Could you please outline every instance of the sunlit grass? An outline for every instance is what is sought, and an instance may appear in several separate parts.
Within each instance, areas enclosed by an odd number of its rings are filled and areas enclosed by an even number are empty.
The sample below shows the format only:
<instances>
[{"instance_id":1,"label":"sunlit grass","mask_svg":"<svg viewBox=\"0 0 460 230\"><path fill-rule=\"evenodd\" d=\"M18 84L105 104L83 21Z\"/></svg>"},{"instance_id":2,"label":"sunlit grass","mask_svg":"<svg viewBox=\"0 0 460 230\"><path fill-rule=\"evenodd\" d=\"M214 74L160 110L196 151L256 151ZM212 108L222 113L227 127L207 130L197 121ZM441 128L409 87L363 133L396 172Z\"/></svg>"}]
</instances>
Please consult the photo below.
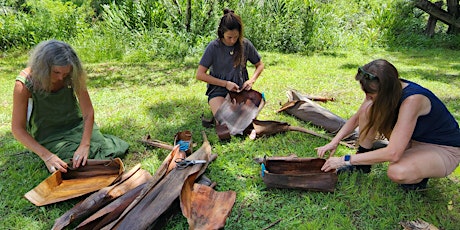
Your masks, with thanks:
<instances>
[{"instance_id":1,"label":"sunlit grass","mask_svg":"<svg viewBox=\"0 0 460 230\"><path fill-rule=\"evenodd\" d=\"M297 132L291 132L254 140L244 137L236 137L227 142L220 142L214 130L201 127L201 114L211 117L205 95L205 83L196 81L194 77L199 57L192 57L182 63L162 61L138 64L120 62L100 63L85 63L89 74L89 89L96 113L96 121L103 132L119 136L130 143L130 153L123 159L127 170L138 163L153 174L169 151L144 146L138 141L145 135L150 134L152 138L171 143L176 133L185 130L191 130L198 150L203 140L201 132L205 132L217 159L209 165L206 175L217 183L216 191L234 190L237 194L236 202L227 220L226 229L261 229L275 222L273 229L400 229L399 221L421 218L443 229L456 229L460 220L459 169L448 178L429 180L429 191L417 193L404 193L386 177L386 164L375 165L370 175L355 174L348 176L340 175L335 193L322 193L283 189L267 189L260 177L260 166L254 162L253 157L297 155L301 157L315 157L314 148L328 142L324 139ZM320 104L345 119L354 113L363 98L358 83L353 80L357 67L377 58L389 59L399 70L402 78L415 81L427 86L443 100L459 122L460 120L460 52L447 50L406 50L399 52L375 50L363 52L334 52L296 55L262 52L266 68L253 88L266 94L267 102L258 119L282 121L325 133L319 129L284 113L276 113L282 103L287 101L286 91L291 88L310 95L334 97L335 101ZM55 220L74 205L78 199L42 207L36 207L21 196L46 178L48 174L41 160L33 154L28 152L11 136L10 127L14 78L24 64L25 56L0 58L0 153L0 190L2 194L0 201L0 229L50 229ZM188 229L187 220L179 213L168 221L167 229ZM351 151L340 146L336 155L343 155Z\"/></svg>"}]
</instances>

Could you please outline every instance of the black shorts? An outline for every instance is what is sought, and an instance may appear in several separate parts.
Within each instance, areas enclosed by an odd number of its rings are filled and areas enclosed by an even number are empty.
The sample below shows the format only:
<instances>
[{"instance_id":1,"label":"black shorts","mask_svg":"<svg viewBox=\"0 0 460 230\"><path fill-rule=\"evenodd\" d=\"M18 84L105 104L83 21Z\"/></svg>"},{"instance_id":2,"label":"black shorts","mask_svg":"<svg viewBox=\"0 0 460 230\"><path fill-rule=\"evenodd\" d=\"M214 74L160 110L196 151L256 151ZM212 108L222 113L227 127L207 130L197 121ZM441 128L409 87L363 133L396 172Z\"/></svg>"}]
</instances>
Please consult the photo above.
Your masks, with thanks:
<instances>
[{"instance_id":1,"label":"black shorts","mask_svg":"<svg viewBox=\"0 0 460 230\"><path fill-rule=\"evenodd\" d=\"M228 95L228 90L226 88L217 86L213 86L209 87L206 93L206 94L208 97L208 103L212 98L219 97L226 97L227 93Z\"/></svg>"}]
</instances>

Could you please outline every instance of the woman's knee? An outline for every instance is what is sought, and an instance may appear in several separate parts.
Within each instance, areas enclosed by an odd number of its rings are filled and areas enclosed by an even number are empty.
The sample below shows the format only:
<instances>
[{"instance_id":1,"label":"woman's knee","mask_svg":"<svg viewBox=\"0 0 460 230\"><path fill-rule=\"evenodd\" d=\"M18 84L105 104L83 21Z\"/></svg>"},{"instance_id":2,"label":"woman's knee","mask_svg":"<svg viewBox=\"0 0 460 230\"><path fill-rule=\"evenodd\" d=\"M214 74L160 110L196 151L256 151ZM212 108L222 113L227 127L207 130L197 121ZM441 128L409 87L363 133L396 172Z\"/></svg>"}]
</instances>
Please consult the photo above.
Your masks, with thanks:
<instances>
[{"instance_id":1,"label":"woman's knee","mask_svg":"<svg viewBox=\"0 0 460 230\"><path fill-rule=\"evenodd\" d=\"M391 164L388 166L387 175L392 181L397 183L401 183L408 180L408 175L410 175L409 171L408 173L408 168L397 164Z\"/></svg>"},{"instance_id":2,"label":"woman's knee","mask_svg":"<svg viewBox=\"0 0 460 230\"><path fill-rule=\"evenodd\" d=\"M217 97L214 97L210 99L209 99L208 103L210 106L211 110L212 112L214 116L221 105L222 105L225 100L225 98L220 96L215 96Z\"/></svg>"}]
</instances>

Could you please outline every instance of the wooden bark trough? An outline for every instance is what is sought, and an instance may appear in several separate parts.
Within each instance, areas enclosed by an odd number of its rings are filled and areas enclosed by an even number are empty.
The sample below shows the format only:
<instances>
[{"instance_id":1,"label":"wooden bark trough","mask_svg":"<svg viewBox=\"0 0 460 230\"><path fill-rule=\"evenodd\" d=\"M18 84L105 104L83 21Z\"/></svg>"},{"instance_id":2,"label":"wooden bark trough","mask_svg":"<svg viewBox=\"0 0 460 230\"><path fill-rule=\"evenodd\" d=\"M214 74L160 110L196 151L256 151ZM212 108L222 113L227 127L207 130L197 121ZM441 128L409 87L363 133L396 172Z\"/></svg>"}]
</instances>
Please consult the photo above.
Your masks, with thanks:
<instances>
[{"instance_id":1,"label":"wooden bark trough","mask_svg":"<svg viewBox=\"0 0 460 230\"><path fill-rule=\"evenodd\" d=\"M257 162L261 163L262 169L261 174L264 182L268 188L286 188L325 192L333 192L335 189L337 181L337 174L333 172L324 172L320 170L326 159L316 158L299 158L295 156L290 156L288 157L273 157L261 159L260 160L256 159Z\"/></svg>"},{"instance_id":2,"label":"wooden bark trough","mask_svg":"<svg viewBox=\"0 0 460 230\"><path fill-rule=\"evenodd\" d=\"M89 159L86 165L77 169L69 168L67 173L55 172L33 189L26 193L24 197L37 206L41 206L63 201L66 200L84 195L98 190L107 186L114 182L123 172L124 168L122 161L118 158L111 160L99 160Z\"/></svg>"}]
</instances>

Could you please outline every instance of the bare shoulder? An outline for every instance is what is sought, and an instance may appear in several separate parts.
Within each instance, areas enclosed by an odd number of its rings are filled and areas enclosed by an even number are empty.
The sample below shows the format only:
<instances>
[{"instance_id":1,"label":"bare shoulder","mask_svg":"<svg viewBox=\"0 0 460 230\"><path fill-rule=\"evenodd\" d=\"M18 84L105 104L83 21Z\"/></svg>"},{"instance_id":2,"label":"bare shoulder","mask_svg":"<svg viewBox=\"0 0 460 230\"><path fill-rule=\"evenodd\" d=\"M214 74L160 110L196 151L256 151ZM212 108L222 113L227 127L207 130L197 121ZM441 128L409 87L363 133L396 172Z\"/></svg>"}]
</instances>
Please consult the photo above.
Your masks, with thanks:
<instances>
[{"instance_id":1,"label":"bare shoulder","mask_svg":"<svg viewBox=\"0 0 460 230\"><path fill-rule=\"evenodd\" d=\"M24 83L18 80L15 81L14 90L14 95L16 95L26 97L28 98L31 97L31 93L27 87L26 87Z\"/></svg>"},{"instance_id":2,"label":"bare shoulder","mask_svg":"<svg viewBox=\"0 0 460 230\"><path fill-rule=\"evenodd\" d=\"M408 97L403 101L401 105L401 109L406 109L411 110L415 112L416 111L419 116L428 114L430 112L431 108L431 103L429 99L425 96L421 94L415 94Z\"/></svg>"}]
</instances>

